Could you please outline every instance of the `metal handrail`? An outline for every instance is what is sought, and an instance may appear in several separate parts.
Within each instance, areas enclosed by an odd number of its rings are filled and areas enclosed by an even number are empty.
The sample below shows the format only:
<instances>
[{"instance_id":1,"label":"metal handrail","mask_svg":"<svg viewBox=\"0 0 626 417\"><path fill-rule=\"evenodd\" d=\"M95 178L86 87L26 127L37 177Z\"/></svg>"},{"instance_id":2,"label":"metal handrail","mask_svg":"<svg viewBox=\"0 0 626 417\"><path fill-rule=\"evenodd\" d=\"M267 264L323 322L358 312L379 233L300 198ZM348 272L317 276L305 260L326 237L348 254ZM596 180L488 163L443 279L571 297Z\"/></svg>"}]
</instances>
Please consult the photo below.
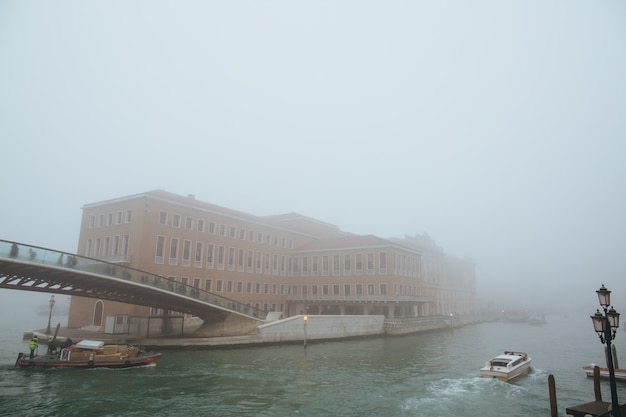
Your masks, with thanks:
<instances>
[{"instance_id":1,"label":"metal handrail","mask_svg":"<svg viewBox=\"0 0 626 417\"><path fill-rule=\"evenodd\" d=\"M188 297L256 318L263 319L265 314L262 310L190 285L170 280L166 277L113 263L56 250L5 240L0 240L0 258L13 259L78 271L94 273L112 278L123 280Z\"/></svg>"}]
</instances>

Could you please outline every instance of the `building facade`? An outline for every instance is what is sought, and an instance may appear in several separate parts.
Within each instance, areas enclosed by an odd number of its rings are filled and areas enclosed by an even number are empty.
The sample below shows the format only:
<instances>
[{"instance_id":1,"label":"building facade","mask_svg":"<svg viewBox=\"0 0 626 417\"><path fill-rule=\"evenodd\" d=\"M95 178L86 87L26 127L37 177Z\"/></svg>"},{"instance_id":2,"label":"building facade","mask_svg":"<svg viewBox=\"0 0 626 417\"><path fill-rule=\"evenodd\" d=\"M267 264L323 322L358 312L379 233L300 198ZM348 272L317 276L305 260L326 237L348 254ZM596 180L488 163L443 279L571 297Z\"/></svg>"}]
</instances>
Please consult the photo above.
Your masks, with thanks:
<instances>
[{"instance_id":1,"label":"building facade","mask_svg":"<svg viewBox=\"0 0 626 417\"><path fill-rule=\"evenodd\" d=\"M384 239L372 235L362 236L341 231L337 226L294 213L260 217L199 201L193 196L183 196L157 190L83 206L78 254L161 275L172 281L200 288L268 312L282 312L285 317L300 314L383 314L388 317L410 317L428 315L444 315L453 312L473 314L475 302L475 276L473 263L448 257L427 237L406 237L402 239ZM68 327L103 326L105 316L118 314L141 315L167 315L173 312L109 301L72 296Z\"/></svg>"}]
</instances>

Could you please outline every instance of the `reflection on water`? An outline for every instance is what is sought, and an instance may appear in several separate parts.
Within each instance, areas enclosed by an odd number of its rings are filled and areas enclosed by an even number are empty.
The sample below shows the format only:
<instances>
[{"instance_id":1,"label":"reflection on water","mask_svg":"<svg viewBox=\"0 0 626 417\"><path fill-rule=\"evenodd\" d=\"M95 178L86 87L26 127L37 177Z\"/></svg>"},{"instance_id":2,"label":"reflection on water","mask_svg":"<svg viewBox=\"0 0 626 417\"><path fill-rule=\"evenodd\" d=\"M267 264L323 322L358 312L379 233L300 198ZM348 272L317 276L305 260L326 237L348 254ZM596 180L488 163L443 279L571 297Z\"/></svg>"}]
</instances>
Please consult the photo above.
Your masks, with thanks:
<instances>
[{"instance_id":1,"label":"reflection on water","mask_svg":"<svg viewBox=\"0 0 626 417\"><path fill-rule=\"evenodd\" d=\"M0 362L0 399L12 416L28 409L28 415L55 415L144 416L196 415L217 416L249 415L254 416L457 416L549 416L547 376L555 374L560 415L565 416L565 407L594 399L592 381L585 376L581 366L591 362L602 363L603 351L586 315L579 318L548 317L548 323L539 327L525 324L486 323L448 331L401 337L385 337L336 342L310 343L306 350L300 345L293 345L211 350L167 350L156 367L122 370L21 370L13 367L16 352L26 345L20 340L2 340ZM480 378L478 370L487 359L507 349L526 351L534 359L530 374L508 383ZM608 385L603 383L603 395L609 399ZM626 394L621 384L619 394L626 399Z\"/></svg>"}]
</instances>

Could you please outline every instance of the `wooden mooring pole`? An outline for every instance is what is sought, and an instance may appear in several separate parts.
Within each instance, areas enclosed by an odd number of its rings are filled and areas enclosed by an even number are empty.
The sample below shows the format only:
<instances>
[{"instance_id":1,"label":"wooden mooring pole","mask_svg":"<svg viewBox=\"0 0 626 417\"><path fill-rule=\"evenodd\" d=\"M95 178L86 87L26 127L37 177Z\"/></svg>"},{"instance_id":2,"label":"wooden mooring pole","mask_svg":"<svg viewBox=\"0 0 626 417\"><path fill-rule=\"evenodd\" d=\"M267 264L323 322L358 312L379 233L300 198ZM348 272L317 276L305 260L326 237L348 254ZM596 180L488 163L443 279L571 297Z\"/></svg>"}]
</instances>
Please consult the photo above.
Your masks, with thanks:
<instances>
[{"instance_id":1,"label":"wooden mooring pole","mask_svg":"<svg viewBox=\"0 0 626 417\"><path fill-rule=\"evenodd\" d=\"M555 380L554 376L551 373L548 378L549 390L549 399L550 403L551 417L558 417L558 413L556 393Z\"/></svg>"}]
</instances>

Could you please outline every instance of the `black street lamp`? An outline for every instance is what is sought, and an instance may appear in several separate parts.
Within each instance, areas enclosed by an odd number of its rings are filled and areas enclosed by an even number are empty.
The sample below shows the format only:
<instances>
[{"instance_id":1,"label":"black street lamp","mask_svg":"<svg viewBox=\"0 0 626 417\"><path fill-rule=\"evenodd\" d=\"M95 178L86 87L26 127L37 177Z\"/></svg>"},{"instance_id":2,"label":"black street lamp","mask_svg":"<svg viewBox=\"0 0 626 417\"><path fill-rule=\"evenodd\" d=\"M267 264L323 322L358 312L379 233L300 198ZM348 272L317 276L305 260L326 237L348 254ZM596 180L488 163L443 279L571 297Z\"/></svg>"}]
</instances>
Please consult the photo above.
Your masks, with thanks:
<instances>
[{"instance_id":1,"label":"black street lamp","mask_svg":"<svg viewBox=\"0 0 626 417\"><path fill-rule=\"evenodd\" d=\"M603 308L604 314L598 309L595 314L591 317L595 330L599 337L602 343L607 345L607 364L609 371L612 405L612 415L615 417L621 417L621 412L617 396L617 392L613 361L613 357L611 347L611 341L615 338L617 330L619 326L619 315L611 305L610 309L610 295L611 291L607 290L603 284L600 289L596 291L601 307Z\"/></svg>"},{"instance_id":2,"label":"black street lamp","mask_svg":"<svg viewBox=\"0 0 626 417\"><path fill-rule=\"evenodd\" d=\"M50 329L51 321L51 315L52 309L55 303L54 295L51 295L51 297L49 301L50 310L49 311L49 317L46 332L46 334L50 334L51 332L51 327Z\"/></svg>"}]
</instances>

